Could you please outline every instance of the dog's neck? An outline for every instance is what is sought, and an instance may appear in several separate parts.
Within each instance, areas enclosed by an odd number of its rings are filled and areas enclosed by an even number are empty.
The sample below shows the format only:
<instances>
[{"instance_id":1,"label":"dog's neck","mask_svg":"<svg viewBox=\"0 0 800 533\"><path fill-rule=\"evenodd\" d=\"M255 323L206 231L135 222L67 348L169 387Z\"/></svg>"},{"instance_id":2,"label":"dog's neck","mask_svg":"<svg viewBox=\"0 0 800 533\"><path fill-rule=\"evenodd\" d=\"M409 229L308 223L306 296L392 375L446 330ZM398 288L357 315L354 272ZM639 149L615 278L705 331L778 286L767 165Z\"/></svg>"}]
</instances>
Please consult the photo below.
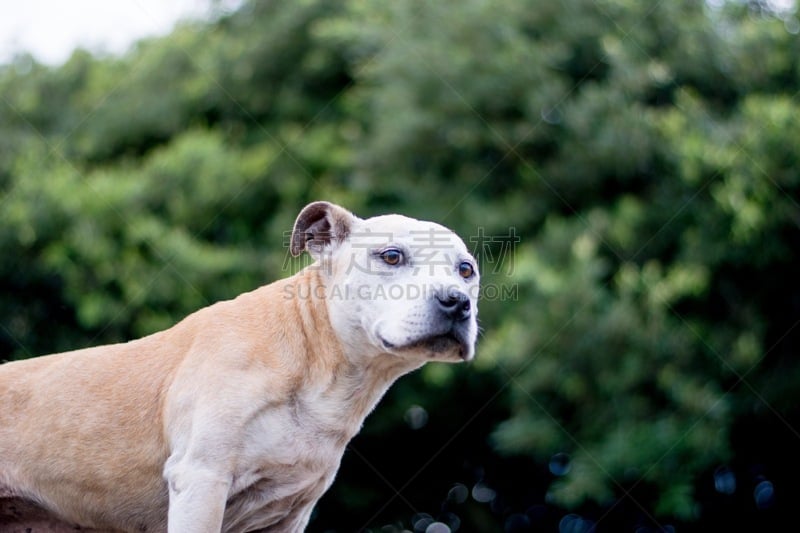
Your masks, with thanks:
<instances>
[{"instance_id":1,"label":"dog's neck","mask_svg":"<svg viewBox=\"0 0 800 533\"><path fill-rule=\"evenodd\" d=\"M311 391L307 396L308 401L320 404L311 407L323 412L328 406L335 411L321 417L335 421L348 440L358 432L364 420L394 381L403 375L421 366L425 361L408 359L387 353L371 345L355 345L342 341L333 329L329 317L324 274L311 266L285 281L289 284L282 289L285 295L295 295L294 304L297 315L297 338L303 345L302 353L307 357L302 369L304 382L301 390ZM319 339L333 339L328 343L320 345Z\"/></svg>"}]
</instances>

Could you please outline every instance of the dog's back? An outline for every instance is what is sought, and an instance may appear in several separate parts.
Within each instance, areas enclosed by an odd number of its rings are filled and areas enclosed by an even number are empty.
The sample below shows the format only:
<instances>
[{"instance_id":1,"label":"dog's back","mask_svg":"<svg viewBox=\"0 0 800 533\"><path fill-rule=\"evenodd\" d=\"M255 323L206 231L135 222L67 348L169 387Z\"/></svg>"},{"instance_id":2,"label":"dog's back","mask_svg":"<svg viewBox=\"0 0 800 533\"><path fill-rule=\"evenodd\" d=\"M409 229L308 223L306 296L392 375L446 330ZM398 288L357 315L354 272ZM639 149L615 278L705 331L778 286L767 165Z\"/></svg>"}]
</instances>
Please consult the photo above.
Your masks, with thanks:
<instances>
[{"instance_id":1,"label":"dog's back","mask_svg":"<svg viewBox=\"0 0 800 533\"><path fill-rule=\"evenodd\" d=\"M115 509L116 519L128 512L130 524L165 522L167 505L166 486L161 474L167 451L160 425L159 384L171 374L170 358L159 358L159 338L159 334L129 343L86 349L0 365L0 489L39 504L46 509L56 509L67 520L80 516L85 524L87 513L102 527L109 504ZM135 396L115 394L117 390L138 390L141 394ZM91 509L92 502L103 502L103 508ZM164 494L163 501L153 501L153 494ZM140 516L143 508L152 516ZM142 430L153 434L143 436Z\"/></svg>"}]
</instances>

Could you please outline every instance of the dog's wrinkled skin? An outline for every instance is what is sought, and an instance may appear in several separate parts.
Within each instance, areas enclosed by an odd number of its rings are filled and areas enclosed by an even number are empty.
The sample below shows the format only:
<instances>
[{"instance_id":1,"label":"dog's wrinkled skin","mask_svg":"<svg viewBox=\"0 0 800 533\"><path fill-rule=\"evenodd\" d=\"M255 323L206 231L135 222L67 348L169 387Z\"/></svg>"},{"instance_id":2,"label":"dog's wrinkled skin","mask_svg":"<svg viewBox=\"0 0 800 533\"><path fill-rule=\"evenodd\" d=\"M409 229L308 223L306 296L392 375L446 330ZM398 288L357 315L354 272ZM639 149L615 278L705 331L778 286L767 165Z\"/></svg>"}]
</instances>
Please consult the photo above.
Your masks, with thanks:
<instances>
[{"instance_id":1,"label":"dog's wrinkled skin","mask_svg":"<svg viewBox=\"0 0 800 533\"><path fill-rule=\"evenodd\" d=\"M393 214L362 220L337 205L317 201L305 207L297 219L291 241L291 253L311 252L315 263L291 277L197 311L168 330L124 344L97 347L0 365L0 497L33 503L65 523L107 531L193 533L227 531L302 531L315 503L332 483L347 442L359 431L362 422L394 380L428 361L471 360L477 335L477 266L461 239L442 226ZM21 518L0 514L0 525L19 526Z\"/></svg>"}]
</instances>

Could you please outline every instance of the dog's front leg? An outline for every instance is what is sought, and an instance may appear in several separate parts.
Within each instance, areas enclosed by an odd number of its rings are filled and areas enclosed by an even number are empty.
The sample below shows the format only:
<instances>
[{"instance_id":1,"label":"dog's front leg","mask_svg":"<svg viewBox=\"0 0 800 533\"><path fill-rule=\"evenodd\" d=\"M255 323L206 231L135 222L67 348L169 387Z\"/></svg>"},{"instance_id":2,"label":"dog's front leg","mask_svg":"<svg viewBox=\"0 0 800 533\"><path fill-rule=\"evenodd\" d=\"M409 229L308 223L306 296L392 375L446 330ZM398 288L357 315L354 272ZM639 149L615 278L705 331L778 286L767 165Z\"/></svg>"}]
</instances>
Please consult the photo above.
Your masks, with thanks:
<instances>
[{"instance_id":1,"label":"dog's front leg","mask_svg":"<svg viewBox=\"0 0 800 533\"><path fill-rule=\"evenodd\" d=\"M219 533L222 526L227 497L230 486L230 477L203 466L182 461L167 468L164 474L168 482L169 492L168 533Z\"/></svg>"}]
</instances>

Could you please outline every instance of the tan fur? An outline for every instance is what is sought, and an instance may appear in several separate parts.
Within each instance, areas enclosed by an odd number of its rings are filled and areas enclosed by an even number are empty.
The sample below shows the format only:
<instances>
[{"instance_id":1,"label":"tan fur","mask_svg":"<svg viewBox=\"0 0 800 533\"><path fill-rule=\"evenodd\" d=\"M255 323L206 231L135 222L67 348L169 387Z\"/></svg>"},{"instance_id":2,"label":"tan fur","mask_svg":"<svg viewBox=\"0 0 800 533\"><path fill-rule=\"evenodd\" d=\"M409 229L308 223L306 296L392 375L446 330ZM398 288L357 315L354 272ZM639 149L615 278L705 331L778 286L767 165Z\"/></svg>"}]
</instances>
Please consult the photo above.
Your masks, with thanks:
<instances>
[{"instance_id":1,"label":"tan fur","mask_svg":"<svg viewBox=\"0 0 800 533\"><path fill-rule=\"evenodd\" d=\"M365 417L395 379L425 362L426 357L375 356L381 350L345 350L342 333L333 329L327 298L332 280L321 269L309 268L293 276L195 312L168 330L134 341L2 364L0 373L0 496L34 503L68 523L108 531L166 531L169 517L169 531L248 531L269 526L270 531L298 531L305 526L314 503L331 484L347 442L358 432ZM326 213L341 226L345 210L329 204L313 213L317 230ZM292 245L326 238L296 234ZM15 518L0 514L0 529Z\"/></svg>"}]
</instances>

